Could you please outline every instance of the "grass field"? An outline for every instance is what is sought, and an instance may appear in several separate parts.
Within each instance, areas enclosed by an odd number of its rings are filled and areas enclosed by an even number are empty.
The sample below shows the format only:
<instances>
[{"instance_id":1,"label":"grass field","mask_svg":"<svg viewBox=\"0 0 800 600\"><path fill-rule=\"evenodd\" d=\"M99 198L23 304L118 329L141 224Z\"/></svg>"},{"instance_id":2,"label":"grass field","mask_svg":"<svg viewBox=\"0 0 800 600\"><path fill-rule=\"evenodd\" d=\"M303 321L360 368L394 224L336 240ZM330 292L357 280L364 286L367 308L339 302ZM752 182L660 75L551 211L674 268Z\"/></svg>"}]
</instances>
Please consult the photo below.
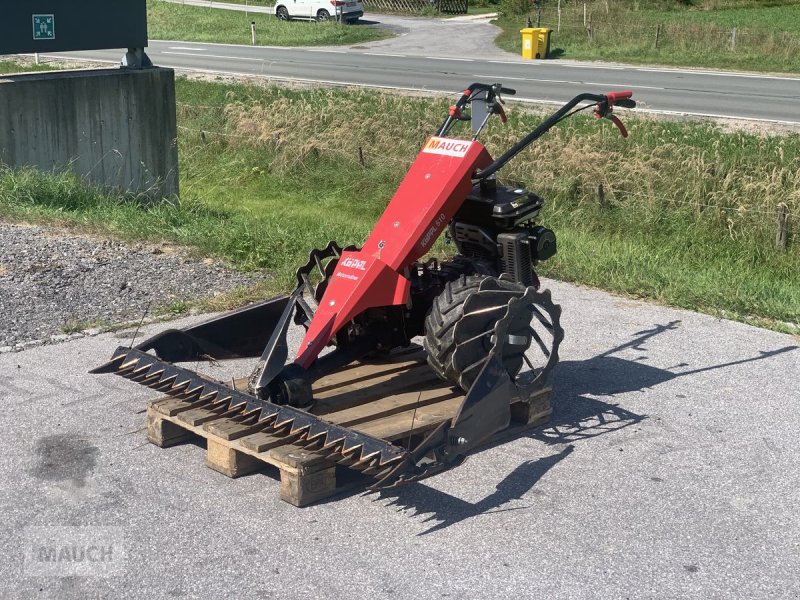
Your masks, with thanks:
<instances>
[{"instance_id":1,"label":"grass field","mask_svg":"<svg viewBox=\"0 0 800 600\"><path fill-rule=\"evenodd\" d=\"M182 80L178 81L182 201L155 205L101 194L68 175L44 175L27 170L0 170L0 210L6 219L53 222L132 239L165 239L195 247L201 252L226 257L243 269L266 269L270 275L264 287L273 290L289 288L296 266L306 261L310 247L324 247L330 239L357 244L365 238L425 138L439 122L451 100L414 99L367 91L321 90L291 91L274 87L258 88ZM800 210L800 136L768 137L720 131L711 125L629 119L631 137L624 141L608 126L580 116L561 126L515 160L501 173L506 180L527 184L549 200L541 217L559 236L559 255L541 267L545 275L712 313L800 323L800 248L795 244L782 253L774 248L777 205L786 201L793 216ZM495 154L534 126L541 116L513 109L507 127L491 125L484 140ZM604 185L606 203L597 203L597 185ZM357 148L361 147L366 165L359 165ZM450 247L439 245L435 251L446 254ZM358 106L360 119L348 118Z\"/></svg>"},{"instance_id":2,"label":"grass field","mask_svg":"<svg viewBox=\"0 0 800 600\"><path fill-rule=\"evenodd\" d=\"M800 2L789 0L782 2L708 2L689 7L677 3L613 0L591 0L587 3L587 20L584 26L583 3L570 2L563 5L560 31L554 31L551 45L557 56L576 59L599 59L638 63L650 63L779 72L797 72L800 68ZM521 48L519 29L525 23L526 14L516 14L519 7L515 0L506 0L506 13L497 23L504 29L497 42L500 47L518 54ZM541 26L558 30L557 2L549 1L543 13Z\"/></svg>"},{"instance_id":3,"label":"grass field","mask_svg":"<svg viewBox=\"0 0 800 600\"><path fill-rule=\"evenodd\" d=\"M390 37L385 31L369 25L353 25L337 23L333 21L323 22L294 21L282 22L272 15L187 6L155 0L147 0L149 38L153 39L244 44L251 44L251 21L256 21L257 45L288 46L335 45L360 43Z\"/></svg>"},{"instance_id":4,"label":"grass field","mask_svg":"<svg viewBox=\"0 0 800 600\"><path fill-rule=\"evenodd\" d=\"M39 71L44 71L57 69L58 65L42 64L38 65L32 64L24 64L13 61L4 61L0 60L0 74L9 74Z\"/></svg>"}]
</instances>

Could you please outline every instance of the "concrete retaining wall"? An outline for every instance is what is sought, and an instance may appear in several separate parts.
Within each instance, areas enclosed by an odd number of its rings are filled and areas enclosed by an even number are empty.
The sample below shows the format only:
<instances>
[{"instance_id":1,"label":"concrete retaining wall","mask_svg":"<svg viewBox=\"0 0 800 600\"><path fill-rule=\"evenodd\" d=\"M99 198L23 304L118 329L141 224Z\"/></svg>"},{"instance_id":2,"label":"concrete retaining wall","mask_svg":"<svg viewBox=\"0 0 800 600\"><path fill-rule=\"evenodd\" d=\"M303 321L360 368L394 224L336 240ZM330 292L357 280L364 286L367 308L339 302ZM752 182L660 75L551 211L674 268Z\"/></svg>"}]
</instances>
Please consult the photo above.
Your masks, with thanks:
<instances>
[{"instance_id":1,"label":"concrete retaining wall","mask_svg":"<svg viewBox=\"0 0 800 600\"><path fill-rule=\"evenodd\" d=\"M174 72L169 69L151 68L147 69L99 69L0 76L0 162L13 166L35 166L48 171L70 169L95 184L123 191L142 192L159 197L179 195Z\"/></svg>"}]
</instances>

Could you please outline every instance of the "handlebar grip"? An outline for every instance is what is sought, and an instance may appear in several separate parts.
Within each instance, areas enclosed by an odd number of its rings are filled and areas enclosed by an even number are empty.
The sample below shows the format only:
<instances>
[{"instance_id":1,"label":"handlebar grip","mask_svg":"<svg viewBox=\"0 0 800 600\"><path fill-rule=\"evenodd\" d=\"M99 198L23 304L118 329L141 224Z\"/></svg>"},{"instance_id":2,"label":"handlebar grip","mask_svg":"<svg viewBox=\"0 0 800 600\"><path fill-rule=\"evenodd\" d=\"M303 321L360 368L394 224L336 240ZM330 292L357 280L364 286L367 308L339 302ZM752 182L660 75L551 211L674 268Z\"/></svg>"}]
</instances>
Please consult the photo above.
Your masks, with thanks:
<instances>
[{"instance_id":1,"label":"handlebar grip","mask_svg":"<svg viewBox=\"0 0 800 600\"><path fill-rule=\"evenodd\" d=\"M516 90L511 88L501 87L500 89L500 93L510 95L514 95L516 94Z\"/></svg>"},{"instance_id":2,"label":"handlebar grip","mask_svg":"<svg viewBox=\"0 0 800 600\"><path fill-rule=\"evenodd\" d=\"M618 100L615 104L620 107L626 108L630 108L631 109L636 107L636 101L635 101L631 99L621 99L623 100Z\"/></svg>"},{"instance_id":3,"label":"handlebar grip","mask_svg":"<svg viewBox=\"0 0 800 600\"><path fill-rule=\"evenodd\" d=\"M630 99L634 93L631 91L621 91L619 92L613 92L606 94L606 97L610 105L617 103L621 100Z\"/></svg>"}]
</instances>

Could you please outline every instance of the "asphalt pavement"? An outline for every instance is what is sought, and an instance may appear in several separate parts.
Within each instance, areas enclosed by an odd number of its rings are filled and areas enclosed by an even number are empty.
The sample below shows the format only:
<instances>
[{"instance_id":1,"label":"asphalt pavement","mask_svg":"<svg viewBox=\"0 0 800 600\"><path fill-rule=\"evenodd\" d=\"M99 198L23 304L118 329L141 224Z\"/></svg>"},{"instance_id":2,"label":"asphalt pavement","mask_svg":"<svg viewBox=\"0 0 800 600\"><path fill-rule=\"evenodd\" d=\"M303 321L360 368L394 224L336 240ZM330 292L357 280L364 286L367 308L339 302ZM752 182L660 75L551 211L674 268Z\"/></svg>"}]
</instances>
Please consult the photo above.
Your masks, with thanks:
<instances>
[{"instance_id":1,"label":"asphalt pavement","mask_svg":"<svg viewBox=\"0 0 800 600\"><path fill-rule=\"evenodd\" d=\"M796 598L800 593L800 457L796 433L800 427L800 344L795 337L560 283L547 282L564 308L565 340L555 378L555 411L550 425L482 451L456 469L414 485L378 494L353 494L301 510L279 501L275 477L263 472L233 480L204 467L204 450L193 443L162 450L145 442L145 405L153 392L113 375L89 376L86 372L109 357L117 344L129 342L132 332L114 333L0 356L0 425L7 435L0 461L0 566L1 596L12 598L432 598ZM84 564L86 576L74 576L73 562L43 563L32 548L45 535L113 544L114 571L99 577L100 563ZM223 378L233 373L208 365L201 369ZM137 339L161 329L151 325Z\"/></svg>"},{"instance_id":2,"label":"asphalt pavement","mask_svg":"<svg viewBox=\"0 0 800 600\"><path fill-rule=\"evenodd\" d=\"M498 49L492 42L500 30L486 21L470 19L431 19L377 15L367 15L363 24L375 23L396 33L392 39L341 47L313 47L295 48L235 45L151 40L148 53L155 64L181 70L258 76L277 81L295 81L418 91L456 93L473 81L501 82L518 90L514 100L562 103L582 92L602 93L630 89L639 103L637 110L669 114L726 117L800 125L800 78L786 76L572 61L562 59L529 61ZM123 50L66 53L71 58L119 62Z\"/></svg>"}]
</instances>

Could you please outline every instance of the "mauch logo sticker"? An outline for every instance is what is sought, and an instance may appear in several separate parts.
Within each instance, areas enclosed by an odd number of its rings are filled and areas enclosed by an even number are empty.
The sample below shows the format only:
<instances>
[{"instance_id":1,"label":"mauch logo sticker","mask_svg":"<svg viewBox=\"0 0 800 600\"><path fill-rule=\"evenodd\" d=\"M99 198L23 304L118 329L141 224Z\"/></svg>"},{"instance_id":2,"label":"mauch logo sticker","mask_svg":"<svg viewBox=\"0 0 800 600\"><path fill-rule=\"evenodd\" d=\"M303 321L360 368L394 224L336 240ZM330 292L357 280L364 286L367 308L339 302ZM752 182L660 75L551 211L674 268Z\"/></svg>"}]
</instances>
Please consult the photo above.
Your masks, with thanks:
<instances>
[{"instance_id":1,"label":"mauch logo sticker","mask_svg":"<svg viewBox=\"0 0 800 600\"><path fill-rule=\"evenodd\" d=\"M426 153L430 153L456 157L464 157L467 152L472 145L472 141L457 140L435 137L430 137L422 151Z\"/></svg>"}]
</instances>

